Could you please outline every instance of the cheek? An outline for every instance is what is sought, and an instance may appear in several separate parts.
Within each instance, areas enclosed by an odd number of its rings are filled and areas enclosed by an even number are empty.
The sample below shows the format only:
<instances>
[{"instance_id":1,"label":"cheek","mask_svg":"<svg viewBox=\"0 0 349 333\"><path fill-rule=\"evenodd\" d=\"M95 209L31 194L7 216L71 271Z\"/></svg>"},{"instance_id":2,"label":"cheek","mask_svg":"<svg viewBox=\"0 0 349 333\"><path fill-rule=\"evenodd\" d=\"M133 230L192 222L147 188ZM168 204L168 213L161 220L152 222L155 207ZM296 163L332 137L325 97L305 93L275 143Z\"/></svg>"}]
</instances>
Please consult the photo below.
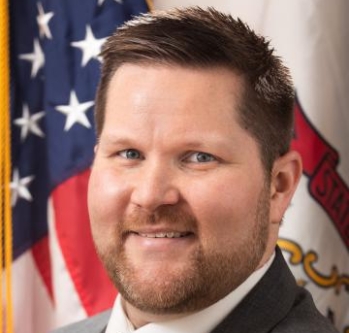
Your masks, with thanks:
<instances>
[{"instance_id":1,"label":"cheek","mask_svg":"<svg viewBox=\"0 0 349 333\"><path fill-rule=\"evenodd\" d=\"M231 178L225 176L220 183L217 179L213 182L195 186L190 192L191 197L190 204L199 224L199 230L202 236L202 242L223 244L223 242L235 243L247 237L255 222L255 215L258 199L258 185L255 185L245 177L240 177Z\"/></svg>"},{"instance_id":2,"label":"cheek","mask_svg":"<svg viewBox=\"0 0 349 333\"><path fill-rule=\"evenodd\" d=\"M123 216L123 209L127 201L127 187L122 182L120 177L110 170L107 169L93 168L91 172L88 191L88 205L92 229L96 229L96 225L99 229L103 230L104 228L108 229L114 226L118 222L117 218Z\"/></svg>"}]
</instances>

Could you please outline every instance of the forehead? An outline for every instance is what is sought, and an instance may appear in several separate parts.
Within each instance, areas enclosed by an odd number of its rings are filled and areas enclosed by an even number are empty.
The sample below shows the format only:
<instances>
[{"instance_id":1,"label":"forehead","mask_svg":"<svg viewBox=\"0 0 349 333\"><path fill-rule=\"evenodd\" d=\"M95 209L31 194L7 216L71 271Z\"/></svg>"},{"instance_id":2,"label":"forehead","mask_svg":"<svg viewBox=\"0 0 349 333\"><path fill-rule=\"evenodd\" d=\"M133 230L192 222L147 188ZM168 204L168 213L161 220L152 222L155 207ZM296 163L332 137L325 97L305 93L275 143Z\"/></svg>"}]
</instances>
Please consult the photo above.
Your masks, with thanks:
<instances>
[{"instance_id":1,"label":"forehead","mask_svg":"<svg viewBox=\"0 0 349 333\"><path fill-rule=\"evenodd\" d=\"M240 101L243 94L243 78L228 69L220 67L207 69L188 68L166 65L148 65L124 64L116 72L112 78L107 93L105 123L104 130L114 126L118 127L129 122L136 126L149 126L149 128L156 126L176 128L177 124L181 128L185 127L188 131L192 128L211 129L228 125L232 127L232 123L236 123Z\"/></svg>"}]
</instances>

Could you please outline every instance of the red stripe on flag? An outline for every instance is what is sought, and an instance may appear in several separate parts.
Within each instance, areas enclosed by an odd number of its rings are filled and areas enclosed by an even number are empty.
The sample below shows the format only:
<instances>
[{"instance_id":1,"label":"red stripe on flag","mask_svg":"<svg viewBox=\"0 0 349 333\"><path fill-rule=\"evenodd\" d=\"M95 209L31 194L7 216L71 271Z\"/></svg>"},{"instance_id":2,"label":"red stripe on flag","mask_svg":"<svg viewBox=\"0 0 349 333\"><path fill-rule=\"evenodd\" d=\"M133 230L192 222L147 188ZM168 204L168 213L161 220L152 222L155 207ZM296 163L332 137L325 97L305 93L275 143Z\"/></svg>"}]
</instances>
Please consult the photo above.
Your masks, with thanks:
<instances>
[{"instance_id":1,"label":"red stripe on flag","mask_svg":"<svg viewBox=\"0 0 349 333\"><path fill-rule=\"evenodd\" d=\"M91 235L87 206L87 188L90 171L88 170L69 179L56 188L52 194L56 228L58 240L67 266L84 308L89 316L111 307L116 295L116 290L109 279L101 263L96 254Z\"/></svg>"},{"instance_id":2,"label":"red stripe on flag","mask_svg":"<svg viewBox=\"0 0 349 333\"><path fill-rule=\"evenodd\" d=\"M52 301L54 301L53 292L52 282L51 259L49 249L48 237L47 236L38 241L34 244L31 249L35 263L40 274L47 289L49 295Z\"/></svg>"}]
</instances>

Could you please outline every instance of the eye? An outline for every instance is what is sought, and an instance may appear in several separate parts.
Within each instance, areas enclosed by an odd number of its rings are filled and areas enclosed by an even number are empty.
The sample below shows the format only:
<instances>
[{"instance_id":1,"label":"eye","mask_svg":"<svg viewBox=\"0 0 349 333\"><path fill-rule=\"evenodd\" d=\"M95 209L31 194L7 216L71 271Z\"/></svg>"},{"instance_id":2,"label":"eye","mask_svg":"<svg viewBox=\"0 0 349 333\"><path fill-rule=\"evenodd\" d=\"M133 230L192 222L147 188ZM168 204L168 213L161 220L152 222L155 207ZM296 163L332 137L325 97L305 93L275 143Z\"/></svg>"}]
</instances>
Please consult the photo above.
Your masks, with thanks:
<instances>
[{"instance_id":1,"label":"eye","mask_svg":"<svg viewBox=\"0 0 349 333\"><path fill-rule=\"evenodd\" d=\"M216 158L212 155L208 153L202 152L196 152L192 153L186 157L186 161L193 163L206 163L214 161L216 161Z\"/></svg>"},{"instance_id":2,"label":"eye","mask_svg":"<svg viewBox=\"0 0 349 333\"><path fill-rule=\"evenodd\" d=\"M134 160L139 159L141 159L141 154L138 150L134 149L126 149L124 150L119 152L118 155L122 157L122 158Z\"/></svg>"}]
</instances>

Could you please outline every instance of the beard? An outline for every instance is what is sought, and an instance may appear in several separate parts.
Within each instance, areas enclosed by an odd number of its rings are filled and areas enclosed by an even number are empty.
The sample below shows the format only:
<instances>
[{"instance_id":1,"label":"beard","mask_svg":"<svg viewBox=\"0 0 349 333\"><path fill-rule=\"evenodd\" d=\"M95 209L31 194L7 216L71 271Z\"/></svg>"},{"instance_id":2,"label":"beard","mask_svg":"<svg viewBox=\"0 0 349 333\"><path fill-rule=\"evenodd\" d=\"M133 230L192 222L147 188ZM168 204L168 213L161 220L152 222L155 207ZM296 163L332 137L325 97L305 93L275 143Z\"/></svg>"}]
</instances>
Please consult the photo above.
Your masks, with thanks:
<instances>
[{"instance_id":1,"label":"beard","mask_svg":"<svg viewBox=\"0 0 349 333\"><path fill-rule=\"evenodd\" d=\"M244 239L240 239L228 250L216 239L217 246L205 251L201 242L186 260L186 264L179 267L164 263L161 271L148 269L146 261L140 265L135 265L126 254L124 243L129 234L129 230L133 230L137 227L153 225L166 221L166 225L179 225L186 230L190 230L199 239L198 235L200 224L193 215L176 206L164 206L159 208L151 215L140 210L136 210L126 218L118 224L115 237L119 240L106 247L96 245L97 251L112 281L126 301L139 310L154 314L174 314L194 312L211 305L227 295L248 278L257 267L265 251L269 232L269 193L266 185L261 192L256 207L254 222ZM234 223L232 220L226 223Z\"/></svg>"}]
</instances>

